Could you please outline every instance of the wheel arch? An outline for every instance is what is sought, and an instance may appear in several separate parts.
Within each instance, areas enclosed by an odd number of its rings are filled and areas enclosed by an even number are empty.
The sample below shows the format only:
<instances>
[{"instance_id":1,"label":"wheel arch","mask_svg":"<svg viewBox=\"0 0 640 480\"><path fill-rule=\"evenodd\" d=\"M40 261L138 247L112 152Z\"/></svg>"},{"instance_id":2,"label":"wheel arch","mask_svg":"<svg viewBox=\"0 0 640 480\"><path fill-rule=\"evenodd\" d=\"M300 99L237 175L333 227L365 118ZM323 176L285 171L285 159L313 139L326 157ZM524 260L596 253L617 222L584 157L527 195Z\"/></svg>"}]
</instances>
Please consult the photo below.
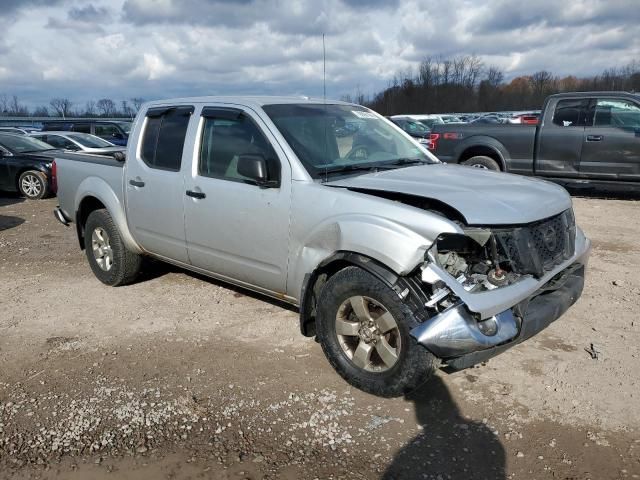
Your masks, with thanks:
<instances>
[{"instance_id":1,"label":"wheel arch","mask_svg":"<svg viewBox=\"0 0 640 480\"><path fill-rule=\"evenodd\" d=\"M499 165L502 171L507 171L507 166L506 161L509 157L509 155L505 148L496 140L490 137L486 138L473 137L473 141L469 140L463 143L458 147L457 158L460 164L469 159L475 156L486 156L495 160Z\"/></svg>"},{"instance_id":2,"label":"wheel arch","mask_svg":"<svg viewBox=\"0 0 640 480\"><path fill-rule=\"evenodd\" d=\"M17 192L20 192L20 178L24 173L29 171L33 171L41 173L45 175L47 184L47 188L50 188L50 176L47 170L41 166L35 165L25 165L20 167L16 172L15 177L15 187Z\"/></svg>"},{"instance_id":3,"label":"wheel arch","mask_svg":"<svg viewBox=\"0 0 640 480\"><path fill-rule=\"evenodd\" d=\"M353 266L363 269L384 283L404 300L410 303L415 312L428 298L414 275L400 275L394 272L391 268L372 258L359 253L348 251L339 251L324 260L310 273L305 276L300 297L299 312L300 330L303 335L309 337L315 336L315 319L317 300L323 286L329 278L345 268Z\"/></svg>"},{"instance_id":4,"label":"wheel arch","mask_svg":"<svg viewBox=\"0 0 640 480\"><path fill-rule=\"evenodd\" d=\"M144 253L132 236L128 227L122 203L110 185L105 181L96 177L88 177L79 186L77 190L75 199L76 211L75 219L79 243L81 248L85 249L84 235L85 237L84 227L87 219L92 211L102 208L106 209L112 218L121 235L123 241L129 250L135 253Z\"/></svg>"}]
</instances>

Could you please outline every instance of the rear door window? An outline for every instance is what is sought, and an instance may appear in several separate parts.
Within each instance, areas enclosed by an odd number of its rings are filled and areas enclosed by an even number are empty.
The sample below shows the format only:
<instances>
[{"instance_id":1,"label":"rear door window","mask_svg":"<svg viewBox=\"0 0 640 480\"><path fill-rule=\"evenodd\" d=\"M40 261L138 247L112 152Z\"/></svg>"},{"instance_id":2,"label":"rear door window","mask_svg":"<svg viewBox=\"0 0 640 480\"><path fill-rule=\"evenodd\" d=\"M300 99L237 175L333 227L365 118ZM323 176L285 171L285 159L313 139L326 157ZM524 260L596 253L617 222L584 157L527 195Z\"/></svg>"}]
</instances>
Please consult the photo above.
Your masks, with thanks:
<instances>
[{"instance_id":1,"label":"rear door window","mask_svg":"<svg viewBox=\"0 0 640 480\"><path fill-rule=\"evenodd\" d=\"M82 123L83 124L75 124L73 128L73 131L77 132L86 133L91 133L91 131L90 124L86 124Z\"/></svg>"},{"instance_id":2,"label":"rear door window","mask_svg":"<svg viewBox=\"0 0 640 480\"><path fill-rule=\"evenodd\" d=\"M611 99L598 99L595 108L593 120L593 125L603 127L628 128L635 129L640 127L640 106L625 100Z\"/></svg>"},{"instance_id":3,"label":"rear door window","mask_svg":"<svg viewBox=\"0 0 640 480\"><path fill-rule=\"evenodd\" d=\"M179 107L151 109L147 112L147 119L144 133L142 138L141 153L142 160L151 168L172 171L179 171L180 169L186 133L190 118L194 109L192 105Z\"/></svg>"},{"instance_id":4,"label":"rear door window","mask_svg":"<svg viewBox=\"0 0 640 480\"><path fill-rule=\"evenodd\" d=\"M578 127L585 126L586 108L588 103L588 99L564 99L558 101L554 114L553 123L556 125L564 127Z\"/></svg>"}]
</instances>

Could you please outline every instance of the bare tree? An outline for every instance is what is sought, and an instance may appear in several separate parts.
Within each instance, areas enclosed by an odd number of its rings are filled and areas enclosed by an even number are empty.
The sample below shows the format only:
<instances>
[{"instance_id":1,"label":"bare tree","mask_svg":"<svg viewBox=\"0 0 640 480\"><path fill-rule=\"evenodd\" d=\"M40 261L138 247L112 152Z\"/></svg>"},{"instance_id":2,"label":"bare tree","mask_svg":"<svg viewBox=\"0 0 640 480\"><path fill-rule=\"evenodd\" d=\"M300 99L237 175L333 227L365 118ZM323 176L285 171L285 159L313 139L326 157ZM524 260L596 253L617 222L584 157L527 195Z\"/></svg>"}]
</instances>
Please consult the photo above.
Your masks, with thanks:
<instances>
[{"instance_id":1,"label":"bare tree","mask_svg":"<svg viewBox=\"0 0 640 480\"><path fill-rule=\"evenodd\" d=\"M106 117L113 116L115 112L116 108L115 102L111 99L107 98L102 98L97 101L96 106L97 110L101 113L101 115Z\"/></svg>"},{"instance_id":2,"label":"bare tree","mask_svg":"<svg viewBox=\"0 0 640 480\"><path fill-rule=\"evenodd\" d=\"M134 113L137 113L144 102L145 100L142 98L138 97L134 97L130 99L130 100L133 105L134 111L135 109Z\"/></svg>"},{"instance_id":3,"label":"bare tree","mask_svg":"<svg viewBox=\"0 0 640 480\"><path fill-rule=\"evenodd\" d=\"M50 103L51 108L53 109L56 115L65 118L69 115L71 108L73 104L69 99L60 97L56 97L51 100Z\"/></svg>"},{"instance_id":4,"label":"bare tree","mask_svg":"<svg viewBox=\"0 0 640 480\"><path fill-rule=\"evenodd\" d=\"M85 110L84 114L89 117L92 117L96 115L96 102L92 100L90 100L86 102L85 106Z\"/></svg>"},{"instance_id":5,"label":"bare tree","mask_svg":"<svg viewBox=\"0 0 640 480\"><path fill-rule=\"evenodd\" d=\"M33 114L34 117L48 117L49 115L49 111L47 107L45 106L39 106L34 109Z\"/></svg>"},{"instance_id":6,"label":"bare tree","mask_svg":"<svg viewBox=\"0 0 640 480\"><path fill-rule=\"evenodd\" d=\"M6 94L2 94L1 96L0 94L0 114L5 114L9 113L9 99L7 95Z\"/></svg>"},{"instance_id":7,"label":"bare tree","mask_svg":"<svg viewBox=\"0 0 640 480\"><path fill-rule=\"evenodd\" d=\"M18 97L13 94L9 101L9 106L8 110L11 115L18 116L27 116L29 112L28 113L28 108L20 103Z\"/></svg>"}]
</instances>

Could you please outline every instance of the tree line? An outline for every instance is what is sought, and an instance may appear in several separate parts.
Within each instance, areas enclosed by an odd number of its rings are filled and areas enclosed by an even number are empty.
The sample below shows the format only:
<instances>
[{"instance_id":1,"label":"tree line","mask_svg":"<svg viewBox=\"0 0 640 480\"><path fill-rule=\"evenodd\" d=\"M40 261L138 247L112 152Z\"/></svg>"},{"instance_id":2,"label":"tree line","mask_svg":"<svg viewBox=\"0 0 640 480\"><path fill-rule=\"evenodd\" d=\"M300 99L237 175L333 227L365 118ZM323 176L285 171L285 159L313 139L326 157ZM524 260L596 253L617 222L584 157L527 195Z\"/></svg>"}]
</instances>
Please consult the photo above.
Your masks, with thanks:
<instances>
[{"instance_id":1,"label":"tree line","mask_svg":"<svg viewBox=\"0 0 640 480\"><path fill-rule=\"evenodd\" d=\"M133 118L145 100L137 97L117 102L109 98L102 98L96 101L90 100L83 104L77 104L67 98L61 97L52 98L48 105L41 105L31 110L19 100L18 96L14 95L0 94L0 116L8 116L25 117L29 116L38 117L60 117L64 118L71 117L128 117Z\"/></svg>"},{"instance_id":2,"label":"tree line","mask_svg":"<svg viewBox=\"0 0 640 480\"><path fill-rule=\"evenodd\" d=\"M640 92L640 62L635 61L623 67L610 68L592 77L558 76L546 70L535 72L530 75L519 76L507 82L503 71L497 67L485 65L478 56L458 56L453 58L437 57L428 57L415 69L409 69L397 73L385 89L368 98L358 90L354 98L348 95L342 99L366 105L384 115L428 113L529 110L540 109L545 98L550 94L575 91L622 91Z\"/></svg>"}]
</instances>

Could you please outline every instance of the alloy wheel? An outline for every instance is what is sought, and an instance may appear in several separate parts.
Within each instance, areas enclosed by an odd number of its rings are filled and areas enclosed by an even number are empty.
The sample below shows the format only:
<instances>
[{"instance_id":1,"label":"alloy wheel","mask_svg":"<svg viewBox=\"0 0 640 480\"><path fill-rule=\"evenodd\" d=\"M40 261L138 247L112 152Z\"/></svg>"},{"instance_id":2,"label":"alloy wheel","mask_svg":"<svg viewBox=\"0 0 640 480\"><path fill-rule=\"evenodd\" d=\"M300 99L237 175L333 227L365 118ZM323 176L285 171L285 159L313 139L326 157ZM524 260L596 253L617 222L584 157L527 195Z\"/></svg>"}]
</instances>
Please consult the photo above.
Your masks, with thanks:
<instances>
[{"instance_id":1,"label":"alloy wheel","mask_svg":"<svg viewBox=\"0 0 640 480\"><path fill-rule=\"evenodd\" d=\"M21 187L22 191L27 197L32 198L38 197L41 193L43 188L41 180L34 174L28 174L24 175L21 181Z\"/></svg>"},{"instance_id":2,"label":"alloy wheel","mask_svg":"<svg viewBox=\"0 0 640 480\"><path fill-rule=\"evenodd\" d=\"M113 262L113 251L110 245L110 240L106 231L100 227L94 229L91 237L93 254L97 264L104 271L108 271L112 268Z\"/></svg>"},{"instance_id":3,"label":"alloy wheel","mask_svg":"<svg viewBox=\"0 0 640 480\"><path fill-rule=\"evenodd\" d=\"M381 304L370 297L362 296L353 296L344 301L340 306L336 315L335 327L340 346L347 357L359 368L372 372L383 372L392 368L396 363L400 354L401 346L400 332L396 321L391 313Z\"/></svg>"}]
</instances>

